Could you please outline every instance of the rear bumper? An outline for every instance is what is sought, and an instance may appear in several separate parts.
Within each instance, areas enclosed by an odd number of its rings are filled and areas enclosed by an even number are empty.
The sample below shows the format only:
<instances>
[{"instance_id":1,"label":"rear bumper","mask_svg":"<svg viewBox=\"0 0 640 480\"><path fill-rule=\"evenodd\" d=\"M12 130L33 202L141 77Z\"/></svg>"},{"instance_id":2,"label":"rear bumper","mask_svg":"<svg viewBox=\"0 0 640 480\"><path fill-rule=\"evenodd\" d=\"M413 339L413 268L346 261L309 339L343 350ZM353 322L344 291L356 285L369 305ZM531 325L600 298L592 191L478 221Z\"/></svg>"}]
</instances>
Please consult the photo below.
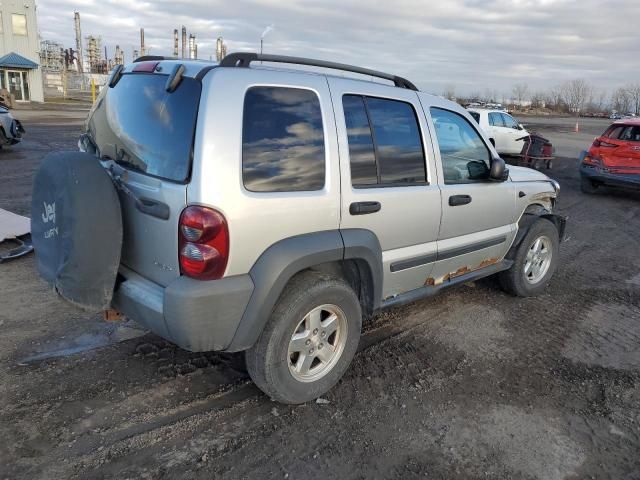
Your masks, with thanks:
<instances>
[{"instance_id":1,"label":"rear bumper","mask_svg":"<svg viewBox=\"0 0 640 480\"><path fill-rule=\"evenodd\" d=\"M136 321L160 336L169 340L186 350L199 351L224 350L230 345L242 318L254 288L250 275L241 275L213 281L199 281L184 277L179 277L165 288L125 269L121 269L125 280L120 283L114 294L112 305L126 316Z\"/></svg>"},{"instance_id":2,"label":"rear bumper","mask_svg":"<svg viewBox=\"0 0 640 480\"><path fill-rule=\"evenodd\" d=\"M581 164L580 167L580 174L584 177L588 178L594 181L608 185L625 187L640 188L640 173L636 174L614 174L597 167L592 167Z\"/></svg>"}]
</instances>

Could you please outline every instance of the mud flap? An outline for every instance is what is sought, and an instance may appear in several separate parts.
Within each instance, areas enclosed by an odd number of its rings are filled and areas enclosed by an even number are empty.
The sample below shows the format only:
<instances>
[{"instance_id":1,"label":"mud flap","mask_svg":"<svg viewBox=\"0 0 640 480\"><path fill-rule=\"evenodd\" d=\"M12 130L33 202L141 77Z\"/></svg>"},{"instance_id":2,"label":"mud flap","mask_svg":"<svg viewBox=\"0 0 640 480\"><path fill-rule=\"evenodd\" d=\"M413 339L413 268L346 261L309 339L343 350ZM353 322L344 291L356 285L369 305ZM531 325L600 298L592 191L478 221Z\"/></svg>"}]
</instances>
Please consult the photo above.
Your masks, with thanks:
<instances>
[{"instance_id":1,"label":"mud flap","mask_svg":"<svg viewBox=\"0 0 640 480\"><path fill-rule=\"evenodd\" d=\"M79 152L57 152L46 156L36 174L33 186L31 212L31 230L38 272L50 284L60 296L78 306L90 310L101 310L109 307L111 301L119 265L122 245L122 223L119 199L110 177L95 156Z\"/></svg>"}]
</instances>

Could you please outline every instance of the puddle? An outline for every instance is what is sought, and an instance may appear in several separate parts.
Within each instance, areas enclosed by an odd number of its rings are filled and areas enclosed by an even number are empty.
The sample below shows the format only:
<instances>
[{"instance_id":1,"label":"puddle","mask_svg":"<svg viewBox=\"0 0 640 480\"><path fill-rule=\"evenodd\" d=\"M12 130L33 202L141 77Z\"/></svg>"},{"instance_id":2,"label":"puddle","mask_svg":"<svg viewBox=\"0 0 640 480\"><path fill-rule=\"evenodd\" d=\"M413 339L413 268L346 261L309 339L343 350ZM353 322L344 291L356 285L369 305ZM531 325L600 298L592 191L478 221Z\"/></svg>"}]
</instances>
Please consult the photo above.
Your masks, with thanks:
<instances>
[{"instance_id":1,"label":"puddle","mask_svg":"<svg viewBox=\"0 0 640 480\"><path fill-rule=\"evenodd\" d=\"M68 356L115 344L145 335L148 331L143 329L138 325L132 321L127 321L121 324L106 324L103 332L93 333L86 333L72 339L66 339L55 344L53 348L46 351L37 352L18 361L18 365L26 365L48 359Z\"/></svg>"}]
</instances>

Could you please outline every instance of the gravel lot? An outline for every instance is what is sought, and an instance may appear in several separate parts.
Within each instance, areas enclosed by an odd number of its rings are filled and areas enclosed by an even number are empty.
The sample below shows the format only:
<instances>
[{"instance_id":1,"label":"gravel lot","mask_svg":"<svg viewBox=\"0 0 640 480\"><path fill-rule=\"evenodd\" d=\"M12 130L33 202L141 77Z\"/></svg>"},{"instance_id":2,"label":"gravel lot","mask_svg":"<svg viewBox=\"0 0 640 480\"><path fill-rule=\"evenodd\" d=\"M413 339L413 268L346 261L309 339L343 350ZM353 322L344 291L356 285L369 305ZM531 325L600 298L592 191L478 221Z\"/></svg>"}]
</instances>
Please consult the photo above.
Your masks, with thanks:
<instances>
[{"instance_id":1,"label":"gravel lot","mask_svg":"<svg viewBox=\"0 0 640 480\"><path fill-rule=\"evenodd\" d=\"M607 190L591 197L579 193L575 157L609 122L584 118L580 133L574 133L575 119L521 118L528 127L550 137L561 155L550 174L563 186L557 209L569 218L559 271L544 296L519 300L502 293L492 279L462 286L434 298L378 315L366 328L361 348L345 378L321 402L292 407L272 403L249 382L237 355L190 354L130 324L107 324L62 302L36 277L33 256L0 266L0 478L170 478L406 478L639 479L640 467L640 193ZM23 144L0 151L0 208L28 214L32 174L48 151L74 148L84 112L72 108L61 113L46 111L16 111L28 131Z\"/></svg>"}]
</instances>

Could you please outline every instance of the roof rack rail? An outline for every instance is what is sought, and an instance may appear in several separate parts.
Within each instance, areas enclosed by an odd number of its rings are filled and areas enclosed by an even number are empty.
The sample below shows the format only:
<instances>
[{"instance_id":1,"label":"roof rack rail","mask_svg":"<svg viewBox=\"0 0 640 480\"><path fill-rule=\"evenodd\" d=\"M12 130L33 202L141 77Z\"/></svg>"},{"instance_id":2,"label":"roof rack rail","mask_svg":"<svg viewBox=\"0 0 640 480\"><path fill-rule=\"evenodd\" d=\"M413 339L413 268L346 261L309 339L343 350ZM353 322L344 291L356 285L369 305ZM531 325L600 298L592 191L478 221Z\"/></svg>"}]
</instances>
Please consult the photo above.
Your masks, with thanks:
<instances>
[{"instance_id":1,"label":"roof rack rail","mask_svg":"<svg viewBox=\"0 0 640 480\"><path fill-rule=\"evenodd\" d=\"M155 61L170 60L174 60L178 58L176 57L155 56L153 55L146 55L137 58L133 60L133 63L136 63L146 61Z\"/></svg>"},{"instance_id":2,"label":"roof rack rail","mask_svg":"<svg viewBox=\"0 0 640 480\"><path fill-rule=\"evenodd\" d=\"M414 84L405 78L386 73L360 67L344 64L311 59L299 57L286 56L245 52L236 52L228 55L223 58L219 65L221 67L249 67L251 62L260 61L275 63L283 63L312 66L345 71L371 76L388 80L393 82L396 87L404 88L416 91L419 90Z\"/></svg>"}]
</instances>

